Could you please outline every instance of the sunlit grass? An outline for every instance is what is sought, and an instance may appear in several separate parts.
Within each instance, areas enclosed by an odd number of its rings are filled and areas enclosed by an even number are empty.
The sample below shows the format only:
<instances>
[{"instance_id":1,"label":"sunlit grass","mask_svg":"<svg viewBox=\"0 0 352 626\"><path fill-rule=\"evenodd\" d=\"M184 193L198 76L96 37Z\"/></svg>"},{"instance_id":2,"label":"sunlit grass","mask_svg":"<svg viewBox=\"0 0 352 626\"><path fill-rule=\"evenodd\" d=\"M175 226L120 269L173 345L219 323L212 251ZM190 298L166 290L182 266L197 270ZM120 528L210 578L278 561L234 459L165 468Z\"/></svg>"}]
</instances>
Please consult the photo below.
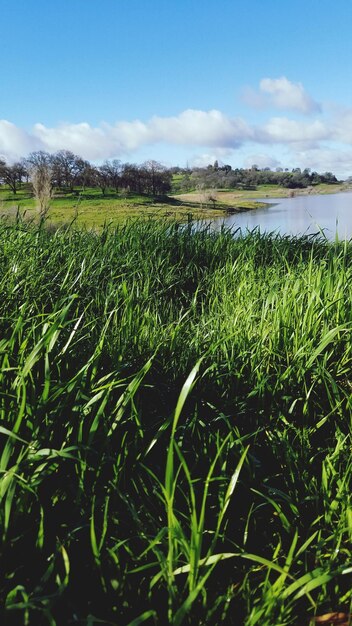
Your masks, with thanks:
<instances>
[{"instance_id":1,"label":"sunlit grass","mask_svg":"<svg viewBox=\"0 0 352 626\"><path fill-rule=\"evenodd\" d=\"M123 223L130 219L167 219L187 222L191 215L193 219L211 219L223 217L228 207L226 203L219 201L215 207L207 205L201 206L196 202L191 201L185 202L167 197L154 198L144 194L128 193L109 190L104 194L97 188L89 188L82 190L77 188L74 192L54 190L47 217L48 222L54 225L63 225L75 220L76 225L99 230L107 224L115 225ZM0 216L11 221L15 220L19 211L25 221L38 221L38 215L35 200L30 185L24 185L14 194L4 186L0 186ZM257 208L255 203L247 203L247 209Z\"/></svg>"},{"instance_id":2,"label":"sunlit grass","mask_svg":"<svg viewBox=\"0 0 352 626\"><path fill-rule=\"evenodd\" d=\"M298 195L322 195L338 193L352 190L348 183L329 184L323 183L307 188L297 189L292 189L273 184L269 184L257 185L252 188L238 188L218 189L216 193L219 201L230 206L243 206L251 208L251 204L250 200L252 200L252 205L255 206L255 201L267 198L277 198L290 197ZM174 197L190 202L201 202L204 194L196 190L188 192L178 192Z\"/></svg>"},{"instance_id":3,"label":"sunlit grass","mask_svg":"<svg viewBox=\"0 0 352 626\"><path fill-rule=\"evenodd\" d=\"M351 600L351 566L352 515L351 502L351 394L352 248L348 242L330 244L321 238L292 238L251 233L244 236L169 222L137 221L96 233L69 227L55 228L18 221L1 225L0 397L1 617L8 624L175 624L299 626L317 612L348 611Z\"/></svg>"}]
</instances>

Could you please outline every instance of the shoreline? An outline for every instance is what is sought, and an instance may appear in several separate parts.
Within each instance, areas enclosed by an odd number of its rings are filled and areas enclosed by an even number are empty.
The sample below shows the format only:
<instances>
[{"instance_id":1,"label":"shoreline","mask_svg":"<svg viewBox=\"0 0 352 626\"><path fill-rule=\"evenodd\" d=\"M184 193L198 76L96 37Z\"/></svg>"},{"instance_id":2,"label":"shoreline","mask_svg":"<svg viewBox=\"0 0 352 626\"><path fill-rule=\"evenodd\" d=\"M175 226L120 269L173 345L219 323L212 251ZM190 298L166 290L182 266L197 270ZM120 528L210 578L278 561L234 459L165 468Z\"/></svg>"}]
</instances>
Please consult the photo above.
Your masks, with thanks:
<instances>
[{"instance_id":1,"label":"shoreline","mask_svg":"<svg viewBox=\"0 0 352 626\"><path fill-rule=\"evenodd\" d=\"M258 188L252 191L248 190L244 191L240 190L221 190L213 191L217 198L214 208L204 201L204 196L208 192L192 192L170 196L179 202L184 203L184 207L192 205L194 209L198 204L200 211L210 214L214 217L219 217L219 212L226 216L250 211L258 209L269 208L284 199L294 198L298 196L321 196L348 193L352 193L352 186L343 183L334 185L319 185L315 187L310 187L302 189L274 188Z\"/></svg>"},{"instance_id":2,"label":"shoreline","mask_svg":"<svg viewBox=\"0 0 352 626\"><path fill-rule=\"evenodd\" d=\"M332 188L328 188L321 190L311 187L300 189L286 189L280 188L280 193L266 194L261 198L276 198L278 199L295 197L299 196L324 195L331 195L343 193L352 193L352 186L349 185L345 187L341 185L335 186L331 186ZM246 196L246 199L252 199L257 196L249 195L251 196Z\"/></svg>"},{"instance_id":3,"label":"shoreline","mask_svg":"<svg viewBox=\"0 0 352 626\"><path fill-rule=\"evenodd\" d=\"M181 222L186 222L190 219L195 220L212 220L265 208L272 206L282 199L298 196L321 195L328 195L352 192L352 186L344 184L327 185L295 190L262 186L254 190L224 190L214 191L214 201L205 200L206 192L201 193L191 192L186 194L170 195L168 202L145 201L147 199L114 197L98 198L82 198L79 202L74 198L53 198L48 216L48 222L57 225L69 224L73 220L80 226L97 228L102 227L107 222L114 224L122 223L127 220L144 218L177 220ZM26 220L36 219L37 213L33 199L19 195L18 199L0 199L0 213L2 219L14 220L18 212Z\"/></svg>"},{"instance_id":4,"label":"shoreline","mask_svg":"<svg viewBox=\"0 0 352 626\"><path fill-rule=\"evenodd\" d=\"M326 195L352 192L352 185L342 184L334 185L319 185L315 187L311 187L294 189L270 186L262 186L253 190L240 190L236 189L232 190L227 189L225 190L220 189L214 191L220 204L229 204L225 201L240 201L245 203L254 201L263 202L267 198L271 199L276 198L288 198L303 195ZM202 204L202 194L198 192L193 191L182 194L170 194L170 197L182 202ZM203 204L207 203L203 199Z\"/></svg>"}]
</instances>

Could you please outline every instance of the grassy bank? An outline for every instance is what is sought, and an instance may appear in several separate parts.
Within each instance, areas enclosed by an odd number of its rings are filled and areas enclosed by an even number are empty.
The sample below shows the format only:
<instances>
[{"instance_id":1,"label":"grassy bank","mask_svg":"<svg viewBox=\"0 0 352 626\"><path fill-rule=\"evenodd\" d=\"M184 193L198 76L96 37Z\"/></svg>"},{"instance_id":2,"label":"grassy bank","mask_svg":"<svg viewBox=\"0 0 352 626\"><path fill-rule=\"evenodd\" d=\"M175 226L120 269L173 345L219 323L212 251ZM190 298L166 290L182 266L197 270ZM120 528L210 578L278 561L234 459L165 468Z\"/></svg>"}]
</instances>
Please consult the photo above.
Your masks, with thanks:
<instances>
[{"instance_id":1,"label":"grassy bank","mask_svg":"<svg viewBox=\"0 0 352 626\"><path fill-rule=\"evenodd\" d=\"M219 201L231 207L236 207L240 208L243 204L249 208L251 208L250 204L251 200L254 204L260 199L271 198L280 198L291 197L299 195L324 195L351 191L351 185L346 183L339 183L337 184L319 184L311 187L300 189L293 189L287 188L277 185L258 185L252 189L229 189L225 190L221 189L217 190L216 194ZM201 203L202 199L202 194L196 191L186 193L179 193L173 197L185 202L190 202Z\"/></svg>"},{"instance_id":2,"label":"grassy bank","mask_svg":"<svg viewBox=\"0 0 352 626\"><path fill-rule=\"evenodd\" d=\"M119 225L130 219L167 219L187 222L189 218L200 220L222 218L225 214L252 210L266 206L265 202L259 201L265 198L288 197L292 195L337 193L351 190L348 185L342 183L334 185L321 184L309 189L290 190L276 185L259 185L253 190L238 189L230 190L220 190L205 193L193 192L154 198L145 194L119 193L109 190L104 195L98 188L88 188L84 190L64 191L56 190L50 204L48 220L52 225L63 225L75 220L76 225L91 228L102 228L104 224ZM0 186L0 216L13 222L18 211L28 220L36 220L39 215L30 185L23 184L15 195L5 186Z\"/></svg>"},{"instance_id":3,"label":"grassy bank","mask_svg":"<svg viewBox=\"0 0 352 626\"><path fill-rule=\"evenodd\" d=\"M22 223L1 226L1 343L1 463L1 624L108 624L136 626L140 624L267 626L308 624L309 617L332 610L348 612L351 600L351 408L352 246L315 239L251 234L236 238L226 230L216 233L168 222L137 221L97 234L83 230L35 228Z\"/></svg>"},{"instance_id":4,"label":"grassy bank","mask_svg":"<svg viewBox=\"0 0 352 626\"><path fill-rule=\"evenodd\" d=\"M49 223L56 225L65 224L75 219L76 225L96 228L108 223L115 225L123 223L128 219L155 218L159 219L168 218L186 222L191 214L194 219L212 219L224 216L233 206L229 207L228 203L220 198L215 203L209 202L200 202L196 199L187 199L166 196L155 198L147 195L131 193L116 193L110 190L103 194L96 188L89 188L83 191L63 192L56 191L50 203L50 209L48 215ZM28 219L37 219L36 203L30 186L24 185L15 195L6 187L0 187L0 215L11 220L15 217L18 210ZM253 201L243 201L234 210L249 210L257 208L261 204Z\"/></svg>"}]
</instances>

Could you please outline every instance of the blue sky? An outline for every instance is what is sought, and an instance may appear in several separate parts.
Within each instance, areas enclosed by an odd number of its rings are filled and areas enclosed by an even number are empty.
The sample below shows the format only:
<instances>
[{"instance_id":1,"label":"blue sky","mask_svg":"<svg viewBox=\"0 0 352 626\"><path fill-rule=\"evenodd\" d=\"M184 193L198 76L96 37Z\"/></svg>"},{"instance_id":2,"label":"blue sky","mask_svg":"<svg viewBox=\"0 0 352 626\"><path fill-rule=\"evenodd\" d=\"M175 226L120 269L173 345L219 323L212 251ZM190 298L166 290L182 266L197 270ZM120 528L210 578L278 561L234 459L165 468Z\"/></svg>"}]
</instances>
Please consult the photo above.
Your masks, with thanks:
<instances>
[{"instance_id":1,"label":"blue sky","mask_svg":"<svg viewBox=\"0 0 352 626\"><path fill-rule=\"evenodd\" d=\"M212 0L0 0L1 29L0 80L0 154L11 161L35 149L54 151L65 147L95 162L114 157L137 163L152 158L169 165L206 164L215 160L241 167L256 163L260 166L311 167L320 171L331 170L342 176L352 175L352 83L350 79L352 4L349 0L281 0Z\"/></svg>"}]
</instances>

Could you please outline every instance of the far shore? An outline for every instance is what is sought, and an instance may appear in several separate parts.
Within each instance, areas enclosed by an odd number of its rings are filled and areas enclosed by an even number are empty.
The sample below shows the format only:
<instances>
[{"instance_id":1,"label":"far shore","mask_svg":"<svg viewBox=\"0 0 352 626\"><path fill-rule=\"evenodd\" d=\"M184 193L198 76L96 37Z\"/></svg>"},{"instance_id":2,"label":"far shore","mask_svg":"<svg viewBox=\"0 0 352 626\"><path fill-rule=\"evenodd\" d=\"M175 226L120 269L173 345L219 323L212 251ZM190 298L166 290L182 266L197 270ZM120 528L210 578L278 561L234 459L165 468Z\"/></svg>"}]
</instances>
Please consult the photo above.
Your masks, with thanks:
<instances>
[{"instance_id":1,"label":"far shore","mask_svg":"<svg viewBox=\"0 0 352 626\"><path fill-rule=\"evenodd\" d=\"M156 198L150 196L131 193L126 195L110 192L105 195L94 189L86 189L84 193L56 193L51 200L47 218L49 223L60 225L74 221L77 225L92 228L101 228L105 223L117 224L130 219L168 219L183 222L190 220L206 220L220 218L227 214L232 214L255 210L268 206L272 200L300 195L321 195L352 191L352 185L340 184L322 184L304 189L288 189L274 185L261 185L253 189L238 189L194 191L182 194L172 194ZM15 195L5 188L0 186L0 216L11 221L19 214L27 221L39 218L35 200L30 190L25 186Z\"/></svg>"},{"instance_id":2,"label":"far shore","mask_svg":"<svg viewBox=\"0 0 352 626\"><path fill-rule=\"evenodd\" d=\"M216 195L216 206L223 205L228 205L232 206L234 210L248 210L261 207L262 203L257 204L258 200L265 201L266 199L279 198L288 198L303 195L322 195L339 193L352 191L352 185L345 183L339 183L337 184L321 184L300 189L293 189L281 187L274 185L260 185L254 189L212 190L213 195ZM202 192L195 191L182 194L176 194L171 196L181 202L191 202L205 205L209 204L203 199L207 192Z\"/></svg>"}]
</instances>

